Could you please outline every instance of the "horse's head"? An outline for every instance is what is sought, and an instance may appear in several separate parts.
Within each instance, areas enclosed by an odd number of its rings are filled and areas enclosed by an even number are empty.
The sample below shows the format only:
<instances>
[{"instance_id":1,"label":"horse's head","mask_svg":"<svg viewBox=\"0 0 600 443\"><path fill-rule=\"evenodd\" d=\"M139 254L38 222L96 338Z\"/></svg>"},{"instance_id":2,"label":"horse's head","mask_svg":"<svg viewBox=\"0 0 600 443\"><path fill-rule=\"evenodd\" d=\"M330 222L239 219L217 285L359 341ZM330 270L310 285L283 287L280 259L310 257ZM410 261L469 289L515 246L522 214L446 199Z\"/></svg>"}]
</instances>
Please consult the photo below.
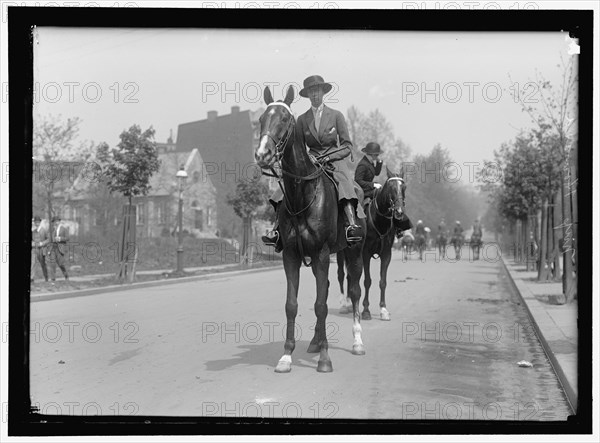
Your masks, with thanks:
<instances>
[{"instance_id":1,"label":"horse's head","mask_svg":"<svg viewBox=\"0 0 600 443\"><path fill-rule=\"evenodd\" d=\"M263 169L271 167L274 163L280 159L287 144L295 128L295 120L291 110L290 106L294 98L294 91L292 85L288 88L285 99L281 101L274 102L268 85L264 91L264 99L267 106L265 111L259 119L260 125L260 134L259 143L255 151L255 162Z\"/></svg>"},{"instance_id":2,"label":"horse's head","mask_svg":"<svg viewBox=\"0 0 600 443\"><path fill-rule=\"evenodd\" d=\"M405 193L406 185L404 181L401 177L392 174L387 180L381 191L381 197L385 202L391 216L398 219L402 218L402 214L404 213L405 201Z\"/></svg>"}]
</instances>

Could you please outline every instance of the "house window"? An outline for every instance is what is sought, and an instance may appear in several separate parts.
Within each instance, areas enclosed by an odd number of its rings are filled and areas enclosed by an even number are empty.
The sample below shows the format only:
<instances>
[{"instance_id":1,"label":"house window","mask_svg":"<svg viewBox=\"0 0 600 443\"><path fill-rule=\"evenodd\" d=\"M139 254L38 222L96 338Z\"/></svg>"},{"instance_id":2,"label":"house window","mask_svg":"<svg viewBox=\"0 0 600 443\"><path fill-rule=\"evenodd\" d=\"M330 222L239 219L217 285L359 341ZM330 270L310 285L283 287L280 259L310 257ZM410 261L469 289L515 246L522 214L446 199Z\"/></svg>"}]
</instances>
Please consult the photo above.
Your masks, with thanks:
<instances>
[{"instance_id":1,"label":"house window","mask_svg":"<svg viewBox=\"0 0 600 443\"><path fill-rule=\"evenodd\" d=\"M203 210L199 209L195 209L195 217L194 228L199 230L203 230Z\"/></svg>"},{"instance_id":2,"label":"house window","mask_svg":"<svg viewBox=\"0 0 600 443\"><path fill-rule=\"evenodd\" d=\"M105 222L105 220L107 216L107 212L106 210L102 210L92 209L91 215L93 222L94 226L102 226Z\"/></svg>"},{"instance_id":3,"label":"house window","mask_svg":"<svg viewBox=\"0 0 600 443\"><path fill-rule=\"evenodd\" d=\"M167 206L166 202L162 201L156 204L156 212L157 210L156 218L159 224L167 224Z\"/></svg>"},{"instance_id":4,"label":"house window","mask_svg":"<svg viewBox=\"0 0 600 443\"><path fill-rule=\"evenodd\" d=\"M145 203L141 203L136 205L136 223L137 225L141 225L145 224Z\"/></svg>"}]
</instances>

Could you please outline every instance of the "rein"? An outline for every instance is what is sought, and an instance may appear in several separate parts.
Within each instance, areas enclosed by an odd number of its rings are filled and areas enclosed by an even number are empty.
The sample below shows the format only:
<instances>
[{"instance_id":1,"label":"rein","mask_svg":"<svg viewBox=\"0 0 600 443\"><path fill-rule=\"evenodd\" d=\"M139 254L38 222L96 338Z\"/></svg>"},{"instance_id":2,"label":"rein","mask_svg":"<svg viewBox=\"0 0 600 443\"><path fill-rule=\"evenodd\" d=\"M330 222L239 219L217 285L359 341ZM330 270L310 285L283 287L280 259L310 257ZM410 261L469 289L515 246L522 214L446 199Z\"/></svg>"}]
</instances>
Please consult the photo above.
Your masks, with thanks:
<instances>
[{"instance_id":1,"label":"rein","mask_svg":"<svg viewBox=\"0 0 600 443\"><path fill-rule=\"evenodd\" d=\"M392 213L388 216L387 214L380 212L379 207L377 200L378 195L380 191L376 190L377 194L373 197L372 201L374 202L374 207L376 215L389 219L390 223L388 229L384 233L380 232L375 223L371 208L369 208L369 218L371 226L373 227L379 238L378 238L380 246L379 247L379 251L373 255L374 260L375 259L379 258L383 249L383 239L388 236L390 232L393 228L393 210L394 210L396 201L389 199L390 205L386 213ZM398 177L390 177L387 181L396 180L403 180Z\"/></svg>"},{"instance_id":2,"label":"rein","mask_svg":"<svg viewBox=\"0 0 600 443\"><path fill-rule=\"evenodd\" d=\"M281 175L277 173L272 163L269 167L271 174L262 170L262 174L276 179L284 197L284 205L286 210L291 217L292 222L296 235L297 246L304 265L309 268L313 261L307 262L304 252L299 230L297 217L304 212L309 209L316 199L316 191L310 201L305 207L295 212L282 183L283 176L287 176L293 178L296 183L306 182L314 180L320 177L325 171L324 166L319 163L315 165L317 169L312 173L306 176L300 176L286 170L287 166L283 160L283 155L292 135L295 131L296 123L290 108L285 103L279 102L274 102L266 106L279 105L284 106L291 115L291 120L284 136L277 142L269 131L260 134L260 139L265 135L272 140L275 145L274 163L281 163Z\"/></svg>"}]
</instances>

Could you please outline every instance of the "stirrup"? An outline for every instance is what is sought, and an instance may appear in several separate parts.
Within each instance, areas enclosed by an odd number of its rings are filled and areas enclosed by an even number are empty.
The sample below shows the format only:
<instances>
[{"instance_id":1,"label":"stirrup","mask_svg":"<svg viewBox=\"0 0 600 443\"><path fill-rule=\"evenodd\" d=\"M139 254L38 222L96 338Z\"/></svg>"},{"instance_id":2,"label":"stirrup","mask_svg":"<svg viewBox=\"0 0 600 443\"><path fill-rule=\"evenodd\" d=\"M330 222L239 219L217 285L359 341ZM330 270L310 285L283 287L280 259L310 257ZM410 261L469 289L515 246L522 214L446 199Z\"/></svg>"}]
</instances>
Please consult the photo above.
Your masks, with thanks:
<instances>
[{"instance_id":1,"label":"stirrup","mask_svg":"<svg viewBox=\"0 0 600 443\"><path fill-rule=\"evenodd\" d=\"M345 231L346 239L348 243L354 243L359 242L361 241L363 237L361 236L357 236L349 237L348 234L350 229L361 229L361 227L357 225L349 225L351 226L347 226Z\"/></svg>"},{"instance_id":2,"label":"stirrup","mask_svg":"<svg viewBox=\"0 0 600 443\"><path fill-rule=\"evenodd\" d=\"M272 230L267 234L262 236L261 238L264 244L268 246L276 246L280 239L280 235L278 231L279 230ZM271 235L272 237L268 236Z\"/></svg>"}]
</instances>

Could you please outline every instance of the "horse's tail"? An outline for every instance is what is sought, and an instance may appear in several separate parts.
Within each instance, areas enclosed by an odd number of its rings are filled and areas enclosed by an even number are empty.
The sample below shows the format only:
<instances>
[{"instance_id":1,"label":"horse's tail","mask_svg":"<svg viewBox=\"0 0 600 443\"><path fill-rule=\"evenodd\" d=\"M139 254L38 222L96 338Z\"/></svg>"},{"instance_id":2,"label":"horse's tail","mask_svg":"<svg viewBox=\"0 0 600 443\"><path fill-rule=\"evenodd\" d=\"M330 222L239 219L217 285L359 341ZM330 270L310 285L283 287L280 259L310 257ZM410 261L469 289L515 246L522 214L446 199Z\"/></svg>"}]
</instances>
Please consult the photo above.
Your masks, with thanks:
<instances>
[{"instance_id":1,"label":"horse's tail","mask_svg":"<svg viewBox=\"0 0 600 443\"><path fill-rule=\"evenodd\" d=\"M345 269L344 254L342 250L341 250L336 253L336 259L338 268L337 270L338 280L340 288L341 293L344 294L344 287Z\"/></svg>"}]
</instances>

